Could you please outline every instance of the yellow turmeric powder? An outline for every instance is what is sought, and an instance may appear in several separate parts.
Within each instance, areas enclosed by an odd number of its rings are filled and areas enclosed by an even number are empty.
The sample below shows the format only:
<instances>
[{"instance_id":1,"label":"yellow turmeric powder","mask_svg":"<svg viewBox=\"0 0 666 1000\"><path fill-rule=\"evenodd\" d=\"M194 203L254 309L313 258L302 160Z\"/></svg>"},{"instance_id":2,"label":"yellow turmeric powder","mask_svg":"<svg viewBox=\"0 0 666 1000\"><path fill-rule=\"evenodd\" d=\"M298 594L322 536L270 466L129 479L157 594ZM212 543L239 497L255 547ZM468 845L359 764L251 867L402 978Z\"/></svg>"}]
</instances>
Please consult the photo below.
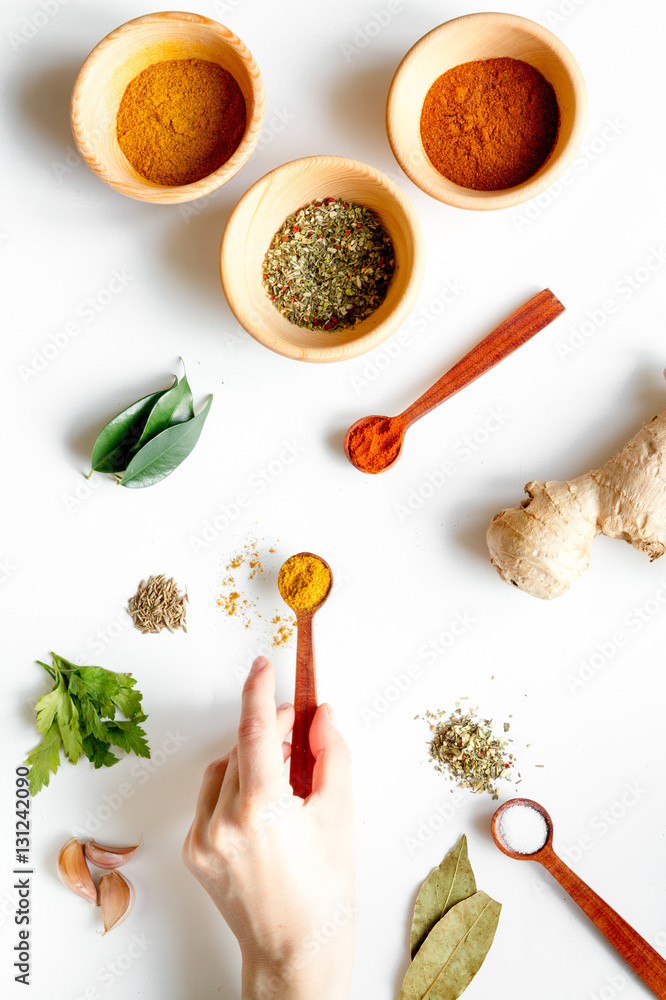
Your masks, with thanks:
<instances>
[{"instance_id":1,"label":"yellow turmeric powder","mask_svg":"<svg viewBox=\"0 0 666 1000\"><path fill-rule=\"evenodd\" d=\"M298 553L287 560L281 568L278 579L278 588L286 604L295 611L311 611L318 607L327 597L332 584L332 574L326 563L318 557L309 553Z\"/></svg>"},{"instance_id":2,"label":"yellow turmeric powder","mask_svg":"<svg viewBox=\"0 0 666 1000\"><path fill-rule=\"evenodd\" d=\"M172 186L192 183L214 172L234 153L244 134L246 123L246 105L240 88L233 75L214 62L201 59L163 60L149 66L130 81L123 95L116 118L116 133L120 148L137 172L156 184Z\"/></svg>"}]
</instances>

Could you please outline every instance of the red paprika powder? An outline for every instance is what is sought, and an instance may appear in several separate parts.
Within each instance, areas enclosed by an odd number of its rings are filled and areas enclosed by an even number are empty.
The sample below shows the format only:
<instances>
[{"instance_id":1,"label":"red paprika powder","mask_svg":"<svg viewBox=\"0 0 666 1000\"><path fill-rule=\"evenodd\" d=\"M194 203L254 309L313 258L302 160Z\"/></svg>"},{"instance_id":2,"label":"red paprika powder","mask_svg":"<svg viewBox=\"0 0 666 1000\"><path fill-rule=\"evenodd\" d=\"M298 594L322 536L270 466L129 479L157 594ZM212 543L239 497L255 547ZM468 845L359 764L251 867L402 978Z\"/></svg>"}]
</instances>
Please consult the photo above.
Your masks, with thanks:
<instances>
[{"instance_id":1,"label":"red paprika powder","mask_svg":"<svg viewBox=\"0 0 666 1000\"><path fill-rule=\"evenodd\" d=\"M475 190L495 191L512 187L525 181L541 167L554 147L559 125L559 111L554 89L537 69L524 61L506 57L473 61L461 64L447 71L432 84L425 98L421 114L420 130L424 151L433 165L444 177L461 186Z\"/></svg>"}]
</instances>

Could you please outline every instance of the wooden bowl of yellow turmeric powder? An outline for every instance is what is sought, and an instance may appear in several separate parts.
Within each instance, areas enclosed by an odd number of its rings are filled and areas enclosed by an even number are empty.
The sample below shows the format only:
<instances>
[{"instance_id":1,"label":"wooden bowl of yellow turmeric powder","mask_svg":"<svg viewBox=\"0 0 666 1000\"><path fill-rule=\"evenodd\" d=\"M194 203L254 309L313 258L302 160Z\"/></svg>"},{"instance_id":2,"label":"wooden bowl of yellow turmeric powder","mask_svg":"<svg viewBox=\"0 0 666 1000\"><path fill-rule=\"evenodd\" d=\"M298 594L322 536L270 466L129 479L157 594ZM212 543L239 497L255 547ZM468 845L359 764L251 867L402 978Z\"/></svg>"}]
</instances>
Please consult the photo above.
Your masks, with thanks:
<instances>
[{"instance_id":1,"label":"wooden bowl of yellow turmeric powder","mask_svg":"<svg viewBox=\"0 0 666 1000\"><path fill-rule=\"evenodd\" d=\"M587 94L582 74L572 54L554 34L536 22L511 14L487 12L458 17L435 28L416 43L400 63L390 87L386 111L387 131L392 150L402 169L419 188L436 199L456 207L479 210L507 208L529 200L551 185L567 168L582 141L587 119Z\"/></svg>"},{"instance_id":2,"label":"wooden bowl of yellow turmeric powder","mask_svg":"<svg viewBox=\"0 0 666 1000\"><path fill-rule=\"evenodd\" d=\"M83 159L102 180L121 193L138 200L170 204L188 201L211 193L232 178L250 157L261 131L265 107L263 82L257 64L243 42L226 27L205 17L183 12L161 12L139 17L120 26L97 45L82 66L72 93L71 120L73 135Z\"/></svg>"}]
</instances>

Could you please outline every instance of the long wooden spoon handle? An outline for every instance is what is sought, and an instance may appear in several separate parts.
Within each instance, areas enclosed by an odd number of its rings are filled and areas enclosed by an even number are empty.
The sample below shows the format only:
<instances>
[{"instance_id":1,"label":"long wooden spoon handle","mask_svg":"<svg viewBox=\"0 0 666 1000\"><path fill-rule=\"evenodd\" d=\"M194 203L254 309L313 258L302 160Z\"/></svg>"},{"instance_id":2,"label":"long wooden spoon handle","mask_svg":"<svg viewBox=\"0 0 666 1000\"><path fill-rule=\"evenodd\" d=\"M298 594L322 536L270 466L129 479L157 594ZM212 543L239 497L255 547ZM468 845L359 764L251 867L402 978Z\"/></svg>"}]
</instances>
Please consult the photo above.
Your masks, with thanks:
<instances>
[{"instance_id":1,"label":"long wooden spoon handle","mask_svg":"<svg viewBox=\"0 0 666 1000\"><path fill-rule=\"evenodd\" d=\"M313 615L309 613L297 615L296 683L294 701L295 719L292 737L290 772L290 782L295 794L303 799L311 794L314 759L310 748L309 735L311 723L317 707L316 676L313 635Z\"/></svg>"},{"instance_id":2,"label":"long wooden spoon handle","mask_svg":"<svg viewBox=\"0 0 666 1000\"><path fill-rule=\"evenodd\" d=\"M666 1000L666 960L614 910L558 857L552 850L542 852L543 856L538 859L550 872L578 905L594 923L657 997Z\"/></svg>"},{"instance_id":3,"label":"long wooden spoon handle","mask_svg":"<svg viewBox=\"0 0 666 1000\"><path fill-rule=\"evenodd\" d=\"M475 380L509 355L560 315L565 308L549 289L544 289L518 309L478 344L399 416L409 425Z\"/></svg>"}]
</instances>

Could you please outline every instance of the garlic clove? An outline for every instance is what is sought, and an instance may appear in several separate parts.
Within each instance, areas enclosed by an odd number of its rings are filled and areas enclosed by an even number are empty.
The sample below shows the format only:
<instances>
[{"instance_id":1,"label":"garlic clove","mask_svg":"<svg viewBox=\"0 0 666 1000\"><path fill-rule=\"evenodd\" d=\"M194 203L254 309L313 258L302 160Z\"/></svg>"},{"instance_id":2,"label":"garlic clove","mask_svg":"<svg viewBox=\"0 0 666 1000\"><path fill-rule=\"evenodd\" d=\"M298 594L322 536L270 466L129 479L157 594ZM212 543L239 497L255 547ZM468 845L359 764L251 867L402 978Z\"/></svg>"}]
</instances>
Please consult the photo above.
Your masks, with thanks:
<instances>
[{"instance_id":1,"label":"garlic clove","mask_svg":"<svg viewBox=\"0 0 666 1000\"><path fill-rule=\"evenodd\" d=\"M75 838L71 838L61 849L58 860L58 874L64 885L76 894L97 905L98 899L97 891L86 861L84 844Z\"/></svg>"},{"instance_id":2,"label":"garlic clove","mask_svg":"<svg viewBox=\"0 0 666 1000\"><path fill-rule=\"evenodd\" d=\"M99 882L99 903L101 907L104 926L104 934L122 922L131 911L134 900L134 889L131 883L119 872L115 870L111 870L102 875Z\"/></svg>"},{"instance_id":3,"label":"garlic clove","mask_svg":"<svg viewBox=\"0 0 666 1000\"><path fill-rule=\"evenodd\" d=\"M100 844L93 840L85 844L85 851L89 860L98 867L104 869L116 869L123 865L133 857L141 845L142 841L135 845L127 847L113 847Z\"/></svg>"}]
</instances>

